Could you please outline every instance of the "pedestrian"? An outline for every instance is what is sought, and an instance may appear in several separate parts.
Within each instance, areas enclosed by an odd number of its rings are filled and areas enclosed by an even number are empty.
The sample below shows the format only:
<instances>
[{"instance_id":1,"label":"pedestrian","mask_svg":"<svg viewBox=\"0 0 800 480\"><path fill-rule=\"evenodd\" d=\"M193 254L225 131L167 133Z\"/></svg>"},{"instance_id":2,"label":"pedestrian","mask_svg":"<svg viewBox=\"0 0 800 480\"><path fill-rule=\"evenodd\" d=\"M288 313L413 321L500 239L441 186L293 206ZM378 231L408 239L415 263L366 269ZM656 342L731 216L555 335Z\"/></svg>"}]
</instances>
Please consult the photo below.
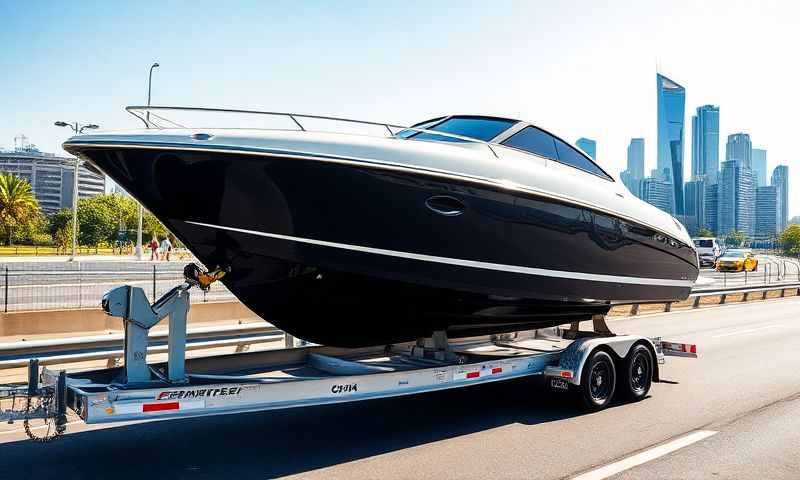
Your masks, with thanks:
<instances>
[{"instance_id":1,"label":"pedestrian","mask_svg":"<svg viewBox=\"0 0 800 480\"><path fill-rule=\"evenodd\" d=\"M159 260L158 259L158 252L159 242L157 238L158 237L154 235L151 239L149 246L151 250L151 261Z\"/></svg>"},{"instance_id":2,"label":"pedestrian","mask_svg":"<svg viewBox=\"0 0 800 480\"><path fill-rule=\"evenodd\" d=\"M172 245L169 239L168 234L162 241L161 243L162 259L166 259L166 261L170 261L170 254L172 249Z\"/></svg>"}]
</instances>

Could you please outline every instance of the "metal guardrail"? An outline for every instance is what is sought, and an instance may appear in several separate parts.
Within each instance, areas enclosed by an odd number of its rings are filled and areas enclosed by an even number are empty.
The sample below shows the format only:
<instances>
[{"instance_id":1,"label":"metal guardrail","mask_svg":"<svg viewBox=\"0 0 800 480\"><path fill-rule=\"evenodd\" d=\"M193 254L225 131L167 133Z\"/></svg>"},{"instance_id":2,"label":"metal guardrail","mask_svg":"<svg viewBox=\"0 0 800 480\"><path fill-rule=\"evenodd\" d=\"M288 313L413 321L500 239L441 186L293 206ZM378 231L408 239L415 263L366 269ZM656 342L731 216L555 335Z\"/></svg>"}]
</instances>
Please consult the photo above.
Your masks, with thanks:
<instances>
[{"instance_id":1,"label":"metal guardrail","mask_svg":"<svg viewBox=\"0 0 800 480\"><path fill-rule=\"evenodd\" d=\"M124 354L122 347L123 333L31 341L20 341L0 344L0 370L27 366L30 358L38 358L41 365L64 364L93 360L108 360L108 366L114 366ZM199 350L235 346L238 351L245 351L250 345L284 340L286 347L294 345L295 339L275 327L267 324L254 323L196 328L188 332L187 350ZM689 296L693 310L702 306L701 299L709 297L720 297L720 301L713 305L725 304L730 295L742 295L742 302L747 301L752 294L761 293L761 299L766 299L769 291L781 291L780 297L784 297L787 291L794 290L796 295L800 297L800 282L795 283L754 288L742 287L696 291ZM155 331L149 337L148 354L165 353L167 349L166 341L168 336L167 331ZM671 311L673 304L683 302L645 302L641 303L616 304L615 306L631 305L630 316L638 315L640 306L649 304L664 305L664 312Z\"/></svg>"},{"instance_id":2,"label":"metal guardrail","mask_svg":"<svg viewBox=\"0 0 800 480\"><path fill-rule=\"evenodd\" d=\"M124 339L123 333L111 333L104 335L99 335L38 340L0 343L0 370L10 368L25 367L31 358L38 358L41 365L61 364L104 359L109 360L109 366L113 366L124 354L122 347ZM254 323L196 328L187 332L187 350L194 350L236 346L238 351L243 351L250 345L284 340L284 333L275 327L265 323ZM168 331L161 330L152 332L149 336L148 354L163 353L167 351Z\"/></svg>"},{"instance_id":3,"label":"metal guardrail","mask_svg":"<svg viewBox=\"0 0 800 480\"><path fill-rule=\"evenodd\" d=\"M691 299L691 306L693 310L702 306L702 299L710 297L721 297L717 305L725 304L729 295L742 295L741 303L749 300L750 294L757 293L761 293L761 299L766 300L768 292L775 291L780 291L780 298L785 297L786 291L795 290L795 295L800 296L800 282L775 285L770 285L762 287L734 287L719 289L698 290L689 295L688 299ZM625 306L630 305L631 309L629 315L634 316L638 314L640 305L664 305L663 311L667 312L671 311L674 304L684 302L669 302L657 301L655 302L625 303L616 304L613 306Z\"/></svg>"}]
</instances>

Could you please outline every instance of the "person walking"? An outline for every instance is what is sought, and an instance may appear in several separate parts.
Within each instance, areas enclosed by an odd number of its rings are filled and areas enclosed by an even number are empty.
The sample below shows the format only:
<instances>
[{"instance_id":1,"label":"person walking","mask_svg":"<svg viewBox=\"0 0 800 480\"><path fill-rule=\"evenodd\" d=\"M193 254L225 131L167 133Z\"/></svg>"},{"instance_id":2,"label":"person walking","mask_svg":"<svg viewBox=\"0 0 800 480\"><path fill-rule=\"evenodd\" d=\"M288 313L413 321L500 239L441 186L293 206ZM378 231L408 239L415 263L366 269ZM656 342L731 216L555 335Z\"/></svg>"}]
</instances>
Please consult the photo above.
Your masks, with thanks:
<instances>
[{"instance_id":1,"label":"person walking","mask_svg":"<svg viewBox=\"0 0 800 480\"><path fill-rule=\"evenodd\" d=\"M149 246L151 250L151 261L159 260L158 259L158 252L159 242L156 236L152 236Z\"/></svg>"},{"instance_id":2,"label":"person walking","mask_svg":"<svg viewBox=\"0 0 800 480\"><path fill-rule=\"evenodd\" d=\"M162 241L161 243L162 259L165 259L166 261L170 261L170 254L172 249L172 245L169 239L168 234Z\"/></svg>"}]
</instances>

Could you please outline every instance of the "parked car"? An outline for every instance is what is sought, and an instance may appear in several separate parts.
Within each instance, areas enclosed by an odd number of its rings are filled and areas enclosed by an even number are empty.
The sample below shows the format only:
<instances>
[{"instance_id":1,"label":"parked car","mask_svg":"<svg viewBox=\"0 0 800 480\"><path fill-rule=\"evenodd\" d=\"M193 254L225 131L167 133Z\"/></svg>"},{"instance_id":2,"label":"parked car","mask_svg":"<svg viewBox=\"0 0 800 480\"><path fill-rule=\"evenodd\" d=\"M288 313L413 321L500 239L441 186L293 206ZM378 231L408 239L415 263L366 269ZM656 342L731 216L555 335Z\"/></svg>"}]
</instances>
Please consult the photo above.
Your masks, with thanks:
<instances>
[{"instance_id":1,"label":"parked car","mask_svg":"<svg viewBox=\"0 0 800 480\"><path fill-rule=\"evenodd\" d=\"M718 258L720 257L722 250L720 245L716 238L712 237L702 237L698 238L693 238L693 241L698 254L700 267L707 266L714 267Z\"/></svg>"},{"instance_id":2,"label":"parked car","mask_svg":"<svg viewBox=\"0 0 800 480\"><path fill-rule=\"evenodd\" d=\"M750 250L738 250L728 250L717 260L716 267L716 271L732 271L736 272L745 271L756 271L758 267L758 260Z\"/></svg>"}]
</instances>

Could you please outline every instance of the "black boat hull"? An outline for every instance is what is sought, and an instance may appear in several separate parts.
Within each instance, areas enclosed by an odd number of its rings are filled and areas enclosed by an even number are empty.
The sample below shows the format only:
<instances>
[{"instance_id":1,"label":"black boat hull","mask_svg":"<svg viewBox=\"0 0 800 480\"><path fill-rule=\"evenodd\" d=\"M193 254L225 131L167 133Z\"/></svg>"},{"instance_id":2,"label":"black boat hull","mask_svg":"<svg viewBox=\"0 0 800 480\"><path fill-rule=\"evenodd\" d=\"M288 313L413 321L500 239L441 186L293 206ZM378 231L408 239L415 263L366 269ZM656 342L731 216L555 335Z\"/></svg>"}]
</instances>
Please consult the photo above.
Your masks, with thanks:
<instances>
[{"instance_id":1,"label":"black boat hull","mask_svg":"<svg viewBox=\"0 0 800 480\"><path fill-rule=\"evenodd\" d=\"M358 346L411 340L444 329L452 337L552 326L607 312L611 302L627 301L674 300L685 298L698 271L694 249L650 229L597 211L476 182L366 164L246 153L169 150L127 146L122 148L69 145L68 150L88 159L144 204L208 267L231 267L223 282L243 303L265 319L300 338L327 345ZM430 199L443 201L448 209L435 208Z\"/></svg>"}]
</instances>

